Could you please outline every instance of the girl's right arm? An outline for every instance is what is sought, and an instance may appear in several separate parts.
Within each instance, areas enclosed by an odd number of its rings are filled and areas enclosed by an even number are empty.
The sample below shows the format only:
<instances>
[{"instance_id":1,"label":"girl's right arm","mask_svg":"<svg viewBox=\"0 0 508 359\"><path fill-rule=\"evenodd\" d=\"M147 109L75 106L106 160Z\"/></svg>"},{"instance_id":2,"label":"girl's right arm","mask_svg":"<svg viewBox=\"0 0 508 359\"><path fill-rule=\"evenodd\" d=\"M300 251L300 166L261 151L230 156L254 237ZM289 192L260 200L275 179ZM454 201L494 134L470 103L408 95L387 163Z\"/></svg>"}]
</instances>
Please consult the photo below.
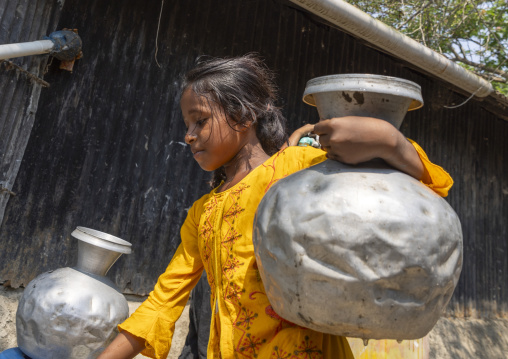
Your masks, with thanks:
<instances>
[{"instance_id":1,"label":"girl's right arm","mask_svg":"<svg viewBox=\"0 0 508 359\"><path fill-rule=\"evenodd\" d=\"M314 124L307 124L303 126L294 131L288 139L288 145L291 146L297 146L301 138L305 136L314 130Z\"/></svg>"},{"instance_id":2,"label":"girl's right arm","mask_svg":"<svg viewBox=\"0 0 508 359\"><path fill-rule=\"evenodd\" d=\"M143 338L139 338L127 332L124 331L119 333L117 337L110 344L105 350L105 351L101 353L97 359L129 359L133 358L143 350L145 346L145 341Z\"/></svg>"},{"instance_id":3,"label":"girl's right arm","mask_svg":"<svg viewBox=\"0 0 508 359\"><path fill-rule=\"evenodd\" d=\"M165 272L160 275L154 289L147 298L128 319L119 325L120 333L99 357L100 359L125 358L132 358L141 352L146 356L157 357L166 357L169 352L176 322L180 316L187 302L190 292L200 278L204 267L198 248L198 224L204 202L208 196L203 196L200 200L196 201L189 211L180 232L181 242Z\"/></svg>"},{"instance_id":4,"label":"girl's right arm","mask_svg":"<svg viewBox=\"0 0 508 359\"><path fill-rule=\"evenodd\" d=\"M286 148L290 146L297 146L301 138L305 136L309 133L313 131L314 127L314 124L307 124L303 126L294 131L285 143L281 146L280 150L284 150Z\"/></svg>"}]
</instances>

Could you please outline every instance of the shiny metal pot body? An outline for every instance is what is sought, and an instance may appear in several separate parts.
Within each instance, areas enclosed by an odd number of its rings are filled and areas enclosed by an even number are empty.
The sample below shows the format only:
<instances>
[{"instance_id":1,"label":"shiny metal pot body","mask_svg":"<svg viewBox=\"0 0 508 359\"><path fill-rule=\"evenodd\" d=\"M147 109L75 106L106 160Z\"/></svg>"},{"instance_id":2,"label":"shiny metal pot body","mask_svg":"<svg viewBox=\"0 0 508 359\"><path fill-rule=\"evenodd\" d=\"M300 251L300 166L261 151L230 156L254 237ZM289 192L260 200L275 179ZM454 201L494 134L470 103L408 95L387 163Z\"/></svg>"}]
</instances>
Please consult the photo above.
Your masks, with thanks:
<instances>
[{"instance_id":1,"label":"shiny metal pot body","mask_svg":"<svg viewBox=\"0 0 508 359\"><path fill-rule=\"evenodd\" d=\"M19 303L16 318L17 339L18 345L23 352L33 359L66 358L96 358L113 339L117 333L116 326L128 317L129 311L126 299L109 279L104 276L112 265L122 253L130 253L130 243L104 233L80 227L71 234L79 239L78 265L73 268L67 267L41 274L28 284Z\"/></svg>"},{"instance_id":2,"label":"shiny metal pot body","mask_svg":"<svg viewBox=\"0 0 508 359\"><path fill-rule=\"evenodd\" d=\"M458 281L462 263L462 232L458 217L446 201L415 179L377 162L372 162L352 167L336 161L327 161L282 179L268 191L258 207L254 228L254 241L256 256L267 295L275 311L285 319L305 327L332 334L369 339L414 339L423 337L432 329L449 300Z\"/></svg>"}]
</instances>

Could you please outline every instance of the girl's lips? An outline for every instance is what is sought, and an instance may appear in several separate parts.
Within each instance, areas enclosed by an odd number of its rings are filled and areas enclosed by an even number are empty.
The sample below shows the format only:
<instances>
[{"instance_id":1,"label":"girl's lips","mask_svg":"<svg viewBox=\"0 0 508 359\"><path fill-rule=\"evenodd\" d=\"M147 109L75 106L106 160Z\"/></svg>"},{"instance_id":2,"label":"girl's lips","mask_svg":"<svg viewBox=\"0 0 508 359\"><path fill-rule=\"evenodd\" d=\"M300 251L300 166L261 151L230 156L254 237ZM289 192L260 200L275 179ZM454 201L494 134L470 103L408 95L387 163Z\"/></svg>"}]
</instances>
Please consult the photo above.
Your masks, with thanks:
<instances>
[{"instance_id":1,"label":"girl's lips","mask_svg":"<svg viewBox=\"0 0 508 359\"><path fill-rule=\"evenodd\" d=\"M202 150L198 150L198 151L193 152L193 156L195 157L200 155L203 151Z\"/></svg>"}]
</instances>

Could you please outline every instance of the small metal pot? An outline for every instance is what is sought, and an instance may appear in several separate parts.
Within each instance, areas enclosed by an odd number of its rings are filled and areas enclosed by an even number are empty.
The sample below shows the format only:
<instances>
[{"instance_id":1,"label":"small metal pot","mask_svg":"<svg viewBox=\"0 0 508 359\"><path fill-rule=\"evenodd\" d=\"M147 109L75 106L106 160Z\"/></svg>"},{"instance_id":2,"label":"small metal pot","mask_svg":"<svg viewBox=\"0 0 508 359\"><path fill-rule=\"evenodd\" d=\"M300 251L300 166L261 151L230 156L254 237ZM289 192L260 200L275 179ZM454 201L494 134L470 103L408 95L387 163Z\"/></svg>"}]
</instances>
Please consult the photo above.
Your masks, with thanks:
<instances>
[{"instance_id":1,"label":"small metal pot","mask_svg":"<svg viewBox=\"0 0 508 359\"><path fill-rule=\"evenodd\" d=\"M108 234L84 227L78 227L71 234L79 240L78 251L78 264L72 268L67 267L41 274L28 284L19 303L16 316L17 343L20 349L32 359L67 358L96 358L113 339L117 333L116 326L128 317L129 309L125 297L105 275L117 259L123 254L131 254L131 243Z\"/></svg>"}]
</instances>

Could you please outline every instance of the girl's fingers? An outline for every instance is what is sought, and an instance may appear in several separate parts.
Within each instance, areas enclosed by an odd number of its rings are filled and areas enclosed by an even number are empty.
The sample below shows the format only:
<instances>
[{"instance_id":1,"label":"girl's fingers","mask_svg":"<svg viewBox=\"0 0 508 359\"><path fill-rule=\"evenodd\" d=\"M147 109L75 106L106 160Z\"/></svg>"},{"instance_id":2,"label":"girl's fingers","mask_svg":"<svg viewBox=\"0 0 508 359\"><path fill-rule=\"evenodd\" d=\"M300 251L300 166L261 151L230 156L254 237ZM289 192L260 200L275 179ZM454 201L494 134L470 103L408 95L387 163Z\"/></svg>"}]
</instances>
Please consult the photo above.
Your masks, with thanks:
<instances>
[{"instance_id":1,"label":"girl's fingers","mask_svg":"<svg viewBox=\"0 0 508 359\"><path fill-rule=\"evenodd\" d=\"M331 152L327 152L326 157L329 159L341 162L344 162L341 157L336 154L335 154Z\"/></svg>"},{"instance_id":2,"label":"girl's fingers","mask_svg":"<svg viewBox=\"0 0 508 359\"><path fill-rule=\"evenodd\" d=\"M319 134L319 142L321 145L322 149L329 148L330 144L330 135L328 134L320 134L316 133L318 136Z\"/></svg>"},{"instance_id":3,"label":"girl's fingers","mask_svg":"<svg viewBox=\"0 0 508 359\"><path fill-rule=\"evenodd\" d=\"M314 125L314 133L320 136L321 139L321 136L328 134L331 132L331 120L322 120Z\"/></svg>"}]
</instances>

